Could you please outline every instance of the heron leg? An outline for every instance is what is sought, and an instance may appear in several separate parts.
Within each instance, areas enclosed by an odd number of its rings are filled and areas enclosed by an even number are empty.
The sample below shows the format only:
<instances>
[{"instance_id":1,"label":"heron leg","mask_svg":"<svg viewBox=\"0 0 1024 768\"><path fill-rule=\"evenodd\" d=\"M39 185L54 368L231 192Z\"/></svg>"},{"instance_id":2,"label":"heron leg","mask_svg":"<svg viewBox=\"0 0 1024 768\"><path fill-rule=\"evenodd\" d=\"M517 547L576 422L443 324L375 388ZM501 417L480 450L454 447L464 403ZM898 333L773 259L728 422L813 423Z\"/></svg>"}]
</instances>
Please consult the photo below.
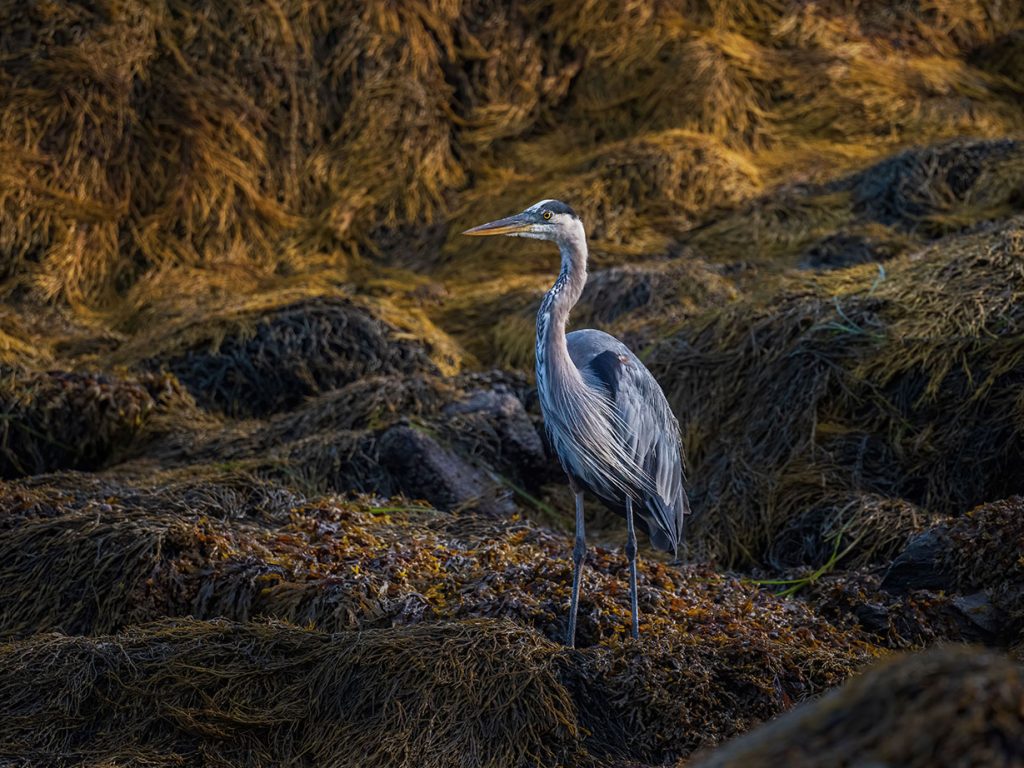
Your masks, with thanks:
<instances>
[{"instance_id":1,"label":"heron leg","mask_svg":"<svg viewBox=\"0 0 1024 768\"><path fill-rule=\"evenodd\" d=\"M627 536L626 553L629 565L630 598L631 602L631 635L634 639L638 638L638 607L636 562L637 550L637 542L635 533L633 516L632 499L627 496L626 503Z\"/></svg>"},{"instance_id":2,"label":"heron leg","mask_svg":"<svg viewBox=\"0 0 1024 768\"><path fill-rule=\"evenodd\" d=\"M575 632L582 566L586 550L585 539L585 529L583 513L583 491L577 491L575 495L576 525L576 532L573 556L574 572L573 576L571 600L566 643L570 647L575 647Z\"/></svg>"}]
</instances>

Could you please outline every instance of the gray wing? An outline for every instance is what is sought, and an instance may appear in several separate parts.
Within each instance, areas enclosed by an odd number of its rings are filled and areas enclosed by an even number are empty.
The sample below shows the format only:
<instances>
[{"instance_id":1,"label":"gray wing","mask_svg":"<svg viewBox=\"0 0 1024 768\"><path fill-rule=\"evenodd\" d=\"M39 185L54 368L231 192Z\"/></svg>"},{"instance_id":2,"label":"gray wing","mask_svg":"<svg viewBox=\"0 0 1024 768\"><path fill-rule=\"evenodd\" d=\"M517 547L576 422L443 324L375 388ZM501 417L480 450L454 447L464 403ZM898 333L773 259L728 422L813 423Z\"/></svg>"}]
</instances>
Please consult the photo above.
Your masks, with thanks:
<instances>
[{"instance_id":1,"label":"gray wing","mask_svg":"<svg viewBox=\"0 0 1024 768\"><path fill-rule=\"evenodd\" d=\"M684 476L678 423L656 379L631 350L614 337L599 331L587 330L567 334L570 355L589 385L602 388L611 399L622 422L620 449L626 451L646 473L650 481L649 488L637 489L643 509L638 510L647 520L653 543L657 548L675 552L683 537L684 519L689 512L689 505L683 485Z\"/></svg>"}]
</instances>

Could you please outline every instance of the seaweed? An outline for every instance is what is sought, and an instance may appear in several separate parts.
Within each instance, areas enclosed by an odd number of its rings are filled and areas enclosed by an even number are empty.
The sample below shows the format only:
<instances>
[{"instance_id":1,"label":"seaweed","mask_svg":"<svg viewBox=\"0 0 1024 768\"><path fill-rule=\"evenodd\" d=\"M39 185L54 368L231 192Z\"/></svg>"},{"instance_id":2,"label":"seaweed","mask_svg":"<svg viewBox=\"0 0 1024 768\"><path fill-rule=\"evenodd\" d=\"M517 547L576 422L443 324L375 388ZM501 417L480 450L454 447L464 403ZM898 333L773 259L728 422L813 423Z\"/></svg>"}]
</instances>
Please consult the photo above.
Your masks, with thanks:
<instances>
[{"instance_id":1,"label":"seaweed","mask_svg":"<svg viewBox=\"0 0 1024 768\"><path fill-rule=\"evenodd\" d=\"M296 408L264 420L190 421L168 417L164 433L135 450L129 461L118 466L118 472L134 472L155 462L162 467L231 463L309 493L356 491L389 495L400 493L426 499L444 510L473 503L481 510L508 510L507 496L514 487L533 493L555 475L555 465L548 459L535 418L525 410L526 389L517 377L501 372L446 378L427 373L407 375L371 375L312 398Z\"/></svg>"},{"instance_id":2,"label":"seaweed","mask_svg":"<svg viewBox=\"0 0 1024 768\"><path fill-rule=\"evenodd\" d=\"M463 766L570 763L578 752L579 729L572 718L572 701L557 675L556 647L506 621L484 621L434 624L332 635L274 622L243 624L182 619L137 627L118 635L84 639L52 634L0 646L4 698L1 734L7 755L36 760L109 761L158 766L207 764L210 760L244 766L286 764L302 758L320 765Z\"/></svg>"},{"instance_id":3,"label":"seaweed","mask_svg":"<svg viewBox=\"0 0 1024 768\"><path fill-rule=\"evenodd\" d=\"M1024 535L1022 528L1022 497L1015 496L979 506L951 521L945 521L920 533L893 559L880 586L889 592L899 595L922 589L945 593L992 641L1013 642L1024 625L1024 563L1021 558Z\"/></svg>"},{"instance_id":4,"label":"seaweed","mask_svg":"<svg viewBox=\"0 0 1024 768\"><path fill-rule=\"evenodd\" d=\"M526 276L536 261L493 260L491 246L457 238L458 225L486 219L496 206L520 208L539 194L574 197L592 230L595 249L612 266L663 251L684 229L781 183L835 176L836 169L854 171L911 144L1012 135L1022 120L1012 67L1019 12L978 2L898 6L734 2L683 4L531 1L512 9L484 2L342 3L315 9L305 3L187 3L177 1L44 5L9 10L0 19L4 103L0 104L0 279L6 292L67 306L77 322L136 329L145 324L148 304L159 298L182 317L212 283L229 292L271 283L281 276L312 282L339 268L365 287L375 281L416 281L424 269L440 268L454 294L473 291L483 269L505 278ZM459 332L474 354L487 348L477 325ZM998 173L975 189L1000 187Z\"/></svg>"},{"instance_id":5,"label":"seaweed","mask_svg":"<svg viewBox=\"0 0 1024 768\"><path fill-rule=\"evenodd\" d=\"M1020 737L1024 724L1020 708L1024 702L1024 674L1020 664L997 653L976 648L951 646L886 660L818 700L805 705L711 753L694 759L691 764L705 768L731 765L758 766L843 764L855 755L858 760L874 760L906 766L1013 765L1024 760Z\"/></svg>"},{"instance_id":6,"label":"seaweed","mask_svg":"<svg viewBox=\"0 0 1024 768\"><path fill-rule=\"evenodd\" d=\"M150 377L148 381L132 380L101 373L82 373L67 371L36 372L21 367L3 366L0 370L0 477L10 478L61 469L97 469L110 462L143 430L147 420L158 407L157 394L161 387L159 377Z\"/></svg>"},{"instance_id":7,"label":"seaweed","mask_svg":"<svg viewBox=\"0 0 1024 768\"><path fill-rule=\"evenodd\" d=\"M678 239L712 261L723 263L744 252L762 271L777 272L788 266L832 268L887 261L948 235L973 231L992 221L1002 221L1020 211L1024 189L1024 149L1016 139L959 139L914 146L850 174L817 182L783 185L723 211L709 211L699 226L681 234Z\"/></svg>"},{"instance_id":8,"label":"seaweed","mask_svg":"<svg viewBox=\"0 0 1024 768\"><path fill-rule=\"evenodd\" d=\"M143 362L146 367L169 370L187 387L200 405L219 410L231 416L260 416L295 407L309 396L345 385L371 375L436 371L422 345L397 337L397 330L347 300L321 298L284 306L251 318L244 315L229 318L231 323L240 326L238 334L218 333L218 318L206 318L202 328L208 338L194 340L187 349L163 358L152 358Z\"/></svg>"},{"instance_id":9,"label":"seaweed","mask_svg":"<svg viewBox=\"0 0 1024 768\"><path fill-rule=\"evenodd\" d=\"M101 0L0 6L0 478L0 530L0 737L8 763L135 765L556 765L624 768L686 760L839 685L886 650L968 640L1021 649L1020 504L1024 450L1021 24L1020 3L956 0L899 3L768 0L452 2ZM571 495L543 437L531 377L535 307L558 266L551 246L460 237L464 227L518 210L541 197L566 198L584 217L593 275L573 320L617 333L653 367L682 423L693 509L685 565L644 551L638 573L642 637L630 640L623 524L591 505L576 650L561 647L571 580ZM911 764L1019 761L1019 668L990 654L942 651L894 662L717 754L753 765L833 759ZM850 713L841 739L833 707Z\"/></svg>"},{"instance_id":10,"label":"seaweed","mask_svg":"<svg viewBox=\"0 0 1024 768\"><path fill-rule=\"evenodd\" d=\"M1019 219L958 237L891 261L883 274L865 269L828 273L815 282L794 285L765 304L745 300L708 315L654 346L648 359L681 417L693 481L695 506L704 512L690 528L694 547L729 562L765 562L777 536L787 537L798 519L842 490L904 500L932 514L954 514L977 503L1019 492L1024 482L1019 470L1024 449L1017 412L1024 359L1021 306L1024 278ZM884 545L891 553L893 526L912 531L900 521L896 504L889 524L849 531L871 549Z\"/></svg>"},{"instance_id":11,"label":"seaweed","mask_svg":"<svg viewBox=\"0 0 1024 768\"><path fill-rule=\"evenodd\" d=\"M900 228L926 227L925 231L933 236L956 230L957 225L972 224L991 218L1001 218L1024 202L1024 147L1017 141L1006 139L984 142L954 141L937 146L907 150L849 178L854 213L885 225L894 225Z\"/></svg>"},{"instance_id":12,"label":"seaweed","mask_svg":"<svg viewBox=\"0 0 1024 768\"><path fill-rule=\"evenodd\" d=\"M275 748L290 756L311 748L288 737L323 727L333 734L349 726L323 724L359 706L312 710L357 686L374 700L380 728L395 728L383 696L415 712L441 706L431 690L450 685L445 726L419 738L401 731L365 753L384 766L418 759L475 736L467 718L491 716L462 697L520 703L490 720L491 746L468 744L465 749L500 750L495 765L530 763L542 749L567 750L546 759L592 765L625 758L661 763L736 734L838 683L879 651L854 633L836 630L809 609L703 567L678 568L645 558L640 567L641 641L629 640L625 560L620 550L592 548L585 568L577 651L561 647L571 571L570 539L522 519L482 516L471 509L452 514L400 500L305 498L245 475L195 481L166 475L145 486L81 476L56 476L6 486L3 504L18 520L0 532L2 626L5 679L0 686L23 686L6 704L2 738L25 755L79 754L114 759L123 754L172 754L189 764L202 752L241 756ZM273 719L287 693L268 691L277 669L303 706L287 717ZM361 676L338 688L324 678L302 648L322 648L324 670ZM53 682L25 687L16 681L48 656ZM66 717L32 729L35 715L61 702ZM359 716L347 738L375 738L372 724ZM564 741L551 740L544 711L563 726ZM162 723L167 712L187 713L188 726ZM407 751L416 738L435 739L425 753ZM232 706L219 714L208 707L222 698ZM264 723L272 731L242 726L239 721ZM557 692L534 702L530 690ZM53 630L80 633L87 639L45 633ZM524 728L549 736L524 739ZM273 737L273 722L285 729Z\"/></svg>"}]
</instances>

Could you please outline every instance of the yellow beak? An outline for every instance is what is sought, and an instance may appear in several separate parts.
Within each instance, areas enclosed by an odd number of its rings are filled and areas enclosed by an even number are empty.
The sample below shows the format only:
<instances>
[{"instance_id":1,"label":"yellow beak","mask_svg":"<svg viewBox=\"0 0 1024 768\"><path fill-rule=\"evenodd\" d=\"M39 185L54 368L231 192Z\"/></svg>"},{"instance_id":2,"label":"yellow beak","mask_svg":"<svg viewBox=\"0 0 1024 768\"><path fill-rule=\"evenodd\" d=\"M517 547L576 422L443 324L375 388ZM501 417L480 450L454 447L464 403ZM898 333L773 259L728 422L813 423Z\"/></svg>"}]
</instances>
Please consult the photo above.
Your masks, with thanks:
<instances>
[{"instance_id":1,"label":"yellow beak","mask_svg":"<svg viewBox=\"0 0 1024 768\"><path fill-rule=\"evenodd\" d=\"M516 214L516 215L477 226L463 232L464 235L477 236L482 236L505 235L528 231L532 224L523 214Z\"/></svg>"}]
</instances>

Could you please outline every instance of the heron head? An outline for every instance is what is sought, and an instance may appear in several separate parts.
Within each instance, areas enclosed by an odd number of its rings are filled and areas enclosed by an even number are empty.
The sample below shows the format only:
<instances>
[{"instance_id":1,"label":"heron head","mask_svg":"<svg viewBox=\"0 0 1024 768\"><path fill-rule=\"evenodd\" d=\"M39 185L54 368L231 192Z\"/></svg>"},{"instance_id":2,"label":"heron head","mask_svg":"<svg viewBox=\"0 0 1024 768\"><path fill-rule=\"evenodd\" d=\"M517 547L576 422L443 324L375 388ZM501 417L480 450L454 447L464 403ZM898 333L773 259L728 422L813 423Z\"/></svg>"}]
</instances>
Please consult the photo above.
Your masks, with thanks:
<instances>
[{"instance_id":1,"label":"heron head","mask_svg":"<svg viewBox=\"0 0 1024 768\"><path fill-rule=\"evenodd\" d=\"M473 236L505 235L555 241L562 241L576 236L578 232L582 234L582 225L579 218L570 206L558 200L545 199L536 203L520 213L468 229L463 234Z\"/></svg>"}]
</instances>

